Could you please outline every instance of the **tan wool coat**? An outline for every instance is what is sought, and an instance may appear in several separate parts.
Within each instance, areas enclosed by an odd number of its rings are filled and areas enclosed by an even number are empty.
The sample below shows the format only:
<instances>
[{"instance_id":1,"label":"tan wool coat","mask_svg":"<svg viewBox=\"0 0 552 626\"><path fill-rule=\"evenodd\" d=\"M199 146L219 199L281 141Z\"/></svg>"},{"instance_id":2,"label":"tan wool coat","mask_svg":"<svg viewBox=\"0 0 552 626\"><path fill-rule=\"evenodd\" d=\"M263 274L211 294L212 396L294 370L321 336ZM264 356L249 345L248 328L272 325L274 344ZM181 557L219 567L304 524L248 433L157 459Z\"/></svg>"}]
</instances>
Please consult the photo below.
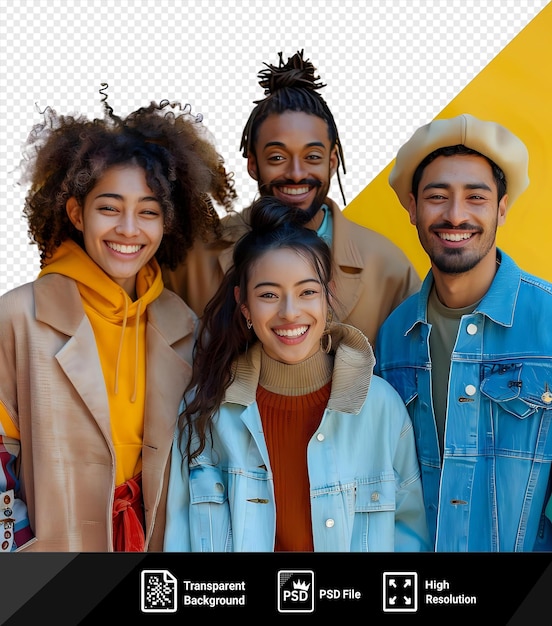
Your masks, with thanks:
<instances>
[{"instance_id":1,"label":"tan wool coat","mask_svg":"<svg viewBox=\"0 0 552 626\"><path fill-rule=\"evenodd\" d=\"M112 551L112 512L115 476L115 455L112 441L108 398L92 327L84 312L77 286L71 278L52 273L5 294L0 309L0 399L20 432L21 451L19 461L22 496L27 505L31 527L37 540L23 548L34 551ZM148 306L146 337L146 393L142 461L142 483L145 512L146 550L162 550L170 453L180 402L191 375L192 350L197 322L195 314L174 294L166 289ZM44 362L52 362L49 369L44 368Z\"/></svg>"}]
</instances>

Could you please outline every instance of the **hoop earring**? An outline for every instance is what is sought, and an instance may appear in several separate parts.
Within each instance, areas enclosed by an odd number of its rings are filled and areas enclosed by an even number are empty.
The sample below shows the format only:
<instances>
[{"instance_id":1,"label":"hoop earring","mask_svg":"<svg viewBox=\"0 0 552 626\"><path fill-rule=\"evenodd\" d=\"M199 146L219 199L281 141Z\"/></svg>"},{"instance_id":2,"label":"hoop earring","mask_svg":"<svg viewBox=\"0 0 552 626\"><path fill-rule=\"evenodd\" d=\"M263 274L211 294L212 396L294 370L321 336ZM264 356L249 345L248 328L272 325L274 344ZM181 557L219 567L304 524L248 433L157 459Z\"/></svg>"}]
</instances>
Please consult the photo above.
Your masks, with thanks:
<instances>
[{"instance_id":1,"label":"hoop earring","mask_svg":"<svg viewBox=\"0 0 552 626\"><path fill-rule=\"evenodd\" d=\"M330 328L333 320L333 310L329 309L327 313L326 327L325 327L324 331L320 340L322 350L327 354L331 353L332 344L332 340ZM324 337L326 337L326 344L324 347Z\"/></svg>"},{"instance_id":2,"label":"hoop earring","mask_svg":"<svg viewBox=\"0 0 552 626\"><path fill-rule=\"evenodd\" d=\"M247 319L246 323L248 331L249 330L251 330L253 326L251 319Z\"/></svg>"},{"instance_id":3,"label":"hoop earring","mask_svg":"<svg viewBox=\"0 0 552 626\"><path fill-rule=\"evenodd\" d=\"M327 354L329 354L331 350L332 346L332 339L331 335L328 330L328 333L325 335L323 335L320 341L321 341L321 347L323 351ZM323 340L324 336L327 337L326 344L326 346L323 345Z\"/></svg>"}]
</instances>

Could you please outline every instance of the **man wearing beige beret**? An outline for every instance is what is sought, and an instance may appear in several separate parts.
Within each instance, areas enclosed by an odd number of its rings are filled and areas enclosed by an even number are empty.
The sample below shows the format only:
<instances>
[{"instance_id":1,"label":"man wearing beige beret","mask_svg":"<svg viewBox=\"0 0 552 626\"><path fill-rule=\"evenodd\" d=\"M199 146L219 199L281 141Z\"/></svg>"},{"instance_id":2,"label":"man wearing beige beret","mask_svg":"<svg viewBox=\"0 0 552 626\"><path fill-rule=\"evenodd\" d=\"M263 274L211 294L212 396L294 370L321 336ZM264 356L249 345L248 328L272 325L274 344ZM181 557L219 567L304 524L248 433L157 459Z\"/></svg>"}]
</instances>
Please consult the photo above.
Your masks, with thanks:
<instances>
[{"instance_id":1,"label":"man wearing beige beret","mask_svg":"<svg viewBox=\"0 0 552 626\"><path fill-rule=\"evenodd\" d=\"M376 372L388 380L401 394L413 421L423 482L426 511L435 551L552 551L552 523L544 513L551 489L552 437L552 283L524 272L496 243L496 229L505 222L508 211L528 185L528 152L522 141L503 126L465 114L449 119L437 119L417 130L399 151L388 181L407 212L432 265L419 291L394 310L381 327L376 344Z\"/></svg>"}]
</instances>

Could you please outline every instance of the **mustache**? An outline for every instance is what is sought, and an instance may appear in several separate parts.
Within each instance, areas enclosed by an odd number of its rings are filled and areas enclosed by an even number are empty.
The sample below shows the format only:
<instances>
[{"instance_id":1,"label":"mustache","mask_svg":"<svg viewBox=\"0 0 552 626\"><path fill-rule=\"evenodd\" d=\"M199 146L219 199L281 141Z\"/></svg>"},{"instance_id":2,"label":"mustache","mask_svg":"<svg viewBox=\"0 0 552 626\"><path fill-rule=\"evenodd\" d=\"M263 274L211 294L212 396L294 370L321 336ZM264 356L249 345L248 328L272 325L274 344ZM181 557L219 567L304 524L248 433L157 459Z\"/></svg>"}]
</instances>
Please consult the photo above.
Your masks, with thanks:
<instances>
[{"instance_id":1,"label":"mustache","mask_svg":"<svg viewBox=\"0 0 552 626\"><path fill-rule=\"evenodd\" d=\"M469 231L482 232L482 227L470 224L453 225L452 222L444 221L433 225L429 229L433 231L436 230L440 230L447 229L445 230L464 231Z\"/></svg>"},{"instance_id":2,"label":"mustache","mask_svg":"<svg viewBox=\"0 0 552 626\"><path fill-rule=\"evenodd\" d=\"M270 193L274 187L290 186L299 185L305 185L311 187L319 188L323 185L321 181L313 178L305 178L298 181L281 177L270 181L259 181L259 190L263 193Z\"/></svg>"}]
</instances>

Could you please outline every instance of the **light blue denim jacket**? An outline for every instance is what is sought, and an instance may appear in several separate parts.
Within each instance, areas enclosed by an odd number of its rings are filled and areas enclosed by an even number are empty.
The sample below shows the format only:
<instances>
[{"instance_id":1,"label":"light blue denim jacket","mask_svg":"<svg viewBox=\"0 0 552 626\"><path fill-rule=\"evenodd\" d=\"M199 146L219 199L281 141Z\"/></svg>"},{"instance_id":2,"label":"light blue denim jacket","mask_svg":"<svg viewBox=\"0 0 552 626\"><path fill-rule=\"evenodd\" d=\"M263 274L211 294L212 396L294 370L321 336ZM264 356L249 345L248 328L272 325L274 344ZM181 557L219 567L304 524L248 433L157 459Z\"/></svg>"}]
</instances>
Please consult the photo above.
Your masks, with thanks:
<instances>
[{"instance_id":1,"label":"light blue denim jacket","mask_svg":"<svg viewBox=\"0 0 552 626\"><path fill-rule=\"evenodd\" d=\"M525 551L552 550L552 525L545 517L544 510L550 491L550 473L552 456L552 284L521 271L510 257L499 250L500 265L489 290L472 314L462 316L451 358L444 448L442 465L432 404L429 338L431 327L427 320L427 301L434 281L430 270L418 294L412 296L392 313L381 328L376 345L376 372L390 382L402 396L413 422L421 470L428 523L436 551Z\"/></svg>"},{"instance_id":2,"label":"light blue denim jacket","mask_svg":"<svg viewBox=\"0 0 552 626\"><path fill-rule=\"evenodd\" d=\"M310 486L314 551L417 551L430 549L411 421L400 397L385 380L372 376L373 354L367 339L354 327L337 325L332 332L333 345L338 344L333 374L331 395L319 427L309 442L307 451ZM239 360L236 377L227 391L225 401L214 418L212 443L190 467L184 462L176 438L174 443L167 506L165 551L274 551L276 516L272 472L255 395L260 372L261 348L257 343Z\"/></svg>"}]
</instances>

